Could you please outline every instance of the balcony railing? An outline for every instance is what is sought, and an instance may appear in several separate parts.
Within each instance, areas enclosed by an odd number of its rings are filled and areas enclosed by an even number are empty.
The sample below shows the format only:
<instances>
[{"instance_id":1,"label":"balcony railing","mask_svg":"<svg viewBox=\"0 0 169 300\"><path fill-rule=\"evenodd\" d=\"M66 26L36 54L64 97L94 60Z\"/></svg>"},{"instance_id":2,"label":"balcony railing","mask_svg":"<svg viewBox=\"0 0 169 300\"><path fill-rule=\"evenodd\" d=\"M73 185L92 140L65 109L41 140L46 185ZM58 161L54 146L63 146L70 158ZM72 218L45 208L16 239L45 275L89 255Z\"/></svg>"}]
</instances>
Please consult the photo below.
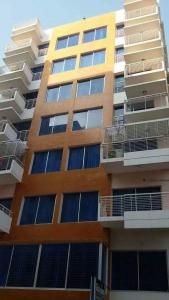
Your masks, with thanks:
<instances>
[{"instance_id":1,"label":"balcony railing","mask_svg":"<svg viewBox=\"0 0 169 300\"><path fill-rule=\"evenodd\" d=\"M125 37L125 45L129 45L137 43L145 42L150 40L159 39L160 39L161 36L160 31L156 30L153 30L149 31L151 30L147 31L141 32L135 34L129 35Z\"/></svg>"},{"instance_id":2,"label":"balcony railing","mask_svg":"<svg viewBox=\"0 0 169 300\"><path fill-rule=\"evenodd\" d=\"M10 126L17 134L17 131L15 127L13 125L9 120L0 120L0 133L5 131L6 126L9 125L10 125Z\"/></svg>"},{"instance_id":3,"label":"balcony railing","mask_svg":"<svg viewBox=\"0 0 169 300\"><path fill-rule=\"evenodd\" d=\"M33 99L28 99L24 100L26 101L25 107L26 109L30 109L34 108L36 104L36 100L38 99L35 98Z\"/></svg>"},{"instance_id":4,"label":"balcony railing","mask_svg":"<svg viewBox=\"0 0 169 300\"><path fill-rule=\"evenodd\" d=\"M7 208L1 204L0 205L0 211L4 212L5 214L11 217L12 217L12 212Z\"/></svg>"},{"instance_id":5,"label":"balcony railing","mask_svg":"<svg viewBox=\"0 0 169 300\"><path fill-rule=\"evenodd\" d=\"M23 131L19 131L18 134L17 138L22 141L24 141L22 142L28 141L29 130L21 130Z\"/></svg>"},{"instance_id":6,"label":"balcony railing","mask_svg":"<svg viewBox=\"0 0 169 300\"><path fill-rule=\"evenodd\" d=\"M41 80L42 74L44 72L40 71L42 72L33 73L32 81Z\"/></svg>"},{"instance_id":7,"label":"balcony railing","mask_svg":"<svg viewBox=\"0 0 169 300\"><path fill-rule=\"evenodd\" d=\"M133 63L126 65L126 69L125 70L126 76L131 76L131 75L140 73L145 72L150 72L156 70L163 69L164 67L164 63L163 59L159 58L156 59L146 60L145 60L134 63Z\"/></svg>"},{"instance_id":8,"label":"balcony railing","mask_svg":"<svg viewBox=\"0 0 169 300\"><path fill-rule=\"evenodd\" d=\"M126 110L127 113L139 111L152 109L155 108L160 108L168 106L168 95L164 93L165 94L161 94L149 95L140 97L129 99L125 102L125 106Z\"/></svg>"},{"instance_id":9,"label":"balcony railing","mask_svg":"<svg viewBox=\"0 0 169 300\"><path fill-rule=\"evenodd\" d=\"M126 12L126 20L128 20L136 18L145 16L157 13L157 8L158 10L157 6L153 5L153 6L144 7L134 10L133 10Z\"/></svg>"},{"instance_id":10,"label":"balcony railing","mask_svg":"<svg viewBox=\"0 0 169 300\"><path fill-rule=\"evenodd\" d=\"M8 65L2 66L0 68L0 75L2 75L14 72L23 70L24 66L25 63L23 62L18 62L13 64L6 66Z\"/></svg>"},{"instance_id":11,"label":"balcony railing","mask_svg":"<svg viewBox=\"0 0 169 300\"><path fill-rule=\"evenodd\" d=\"M12 51L25 47L31 46L32 40L33 39L27 39L23 40L17 41L16 45L15 43L11 43L7 45L6 50L6 52Z\"/></svg>"},{"instance_id":12,"label":"balcony railing","mask_svg":"<svg viewBox=\"0 0 169 300\"><path fill-rule=\"evenodd\" d=\"M0 159L2 163L3 158L16 157L21 161L25 151L25 146L22 141L18 140L16 141L12 141L0 142Z\"/></svg>"},{"instance_id":13,"label":"balcony railing","mask_svg":"<svg viewBox=\"0 0 169 300\"><path fill-rule=\"evenodd\" d=\"M165 210L169 210L169 194L168 192L164 192L162 193L147 193L133 194L129 194L118 196L113 195L115 196L100 197L100 217L111 217L124 216L124 212L141 211L150 211Z\"/></svg>"},{"instance_id":14,"label":"balcony railing","mask_svg":"<svg viewBox=\"0 0 169 300\"><path fill-rule=\"evenodd\" d=\"M124 88L125 83L123 79L122 81L116 82L114 88L114 93L119 93L124 92L125 89Z\"/></svg>"},{"instance_id":15,"label":"balcony railing","mask_svg":"<svg viewBox=\"0 0 169 300\"><path fill-rule=\"evenodd\" d=\"M11 156L6 156L0 157L0 171L3 171L10 170L11 166L13 161L15 161L22 167L23 167L22 163L22 159L21 161L17 156L13 155L9 155Z\"/></svg>"}]
</instances>

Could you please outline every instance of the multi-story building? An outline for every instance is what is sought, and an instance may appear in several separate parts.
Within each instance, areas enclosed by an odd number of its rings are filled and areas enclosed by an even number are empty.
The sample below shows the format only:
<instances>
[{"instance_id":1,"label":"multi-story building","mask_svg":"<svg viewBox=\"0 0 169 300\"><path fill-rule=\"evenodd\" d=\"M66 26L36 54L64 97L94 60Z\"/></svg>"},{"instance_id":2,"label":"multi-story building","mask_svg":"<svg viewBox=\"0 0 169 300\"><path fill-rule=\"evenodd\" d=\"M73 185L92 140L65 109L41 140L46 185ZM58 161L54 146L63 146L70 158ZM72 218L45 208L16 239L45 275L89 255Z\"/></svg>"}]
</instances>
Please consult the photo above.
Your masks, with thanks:
<instances>
[{"instance_id":1,"label":"multi-story building","mask_svg":"<svg viewBox=\"0 0 169 300\"><path fill-rule=\"evenodd\" d=\"M169 296L169 128L169 114L166 49L163 25L160 16L159 4L157 0L125 0L123 10L85 19L47 30L42 29L38 20L19 25L13 28L11 37L12 41L5 49L5 67L0 67L0 300L28 300L32 299L47 300L90 300L90 276L95 276L105 284L105 300L149 300L167 300Z\"/></svg>"}]
</instances>

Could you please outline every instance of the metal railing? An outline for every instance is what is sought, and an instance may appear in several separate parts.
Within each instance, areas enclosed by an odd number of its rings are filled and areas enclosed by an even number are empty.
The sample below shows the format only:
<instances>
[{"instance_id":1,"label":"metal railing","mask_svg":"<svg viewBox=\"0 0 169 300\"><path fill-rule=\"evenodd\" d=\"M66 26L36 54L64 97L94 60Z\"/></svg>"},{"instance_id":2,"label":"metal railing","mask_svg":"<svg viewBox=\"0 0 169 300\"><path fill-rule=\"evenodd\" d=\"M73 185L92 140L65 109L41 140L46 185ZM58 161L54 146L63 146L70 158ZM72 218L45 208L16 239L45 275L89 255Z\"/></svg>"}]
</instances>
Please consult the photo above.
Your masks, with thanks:
<instances>
[{"instance_id":1,"label":"metal railing","mask_svg":"<svg viewBox=\"0 0 169 300\"><path fill-rule=\"evenodd\" d=\"M148 211L165 210L169 210L169 193L167 192L162 192L157 193L146 193L128 194L116 196L112 196L100 197L100 217L107 217L124 216L124 212L139 211Z\"/></svg>"},{"instance_id":2,"label":"metal railing","mask_svg":"<svg viewBox=\"0 0 169 300\"><path fill-rule=\"evenodd\" d=\"M42 75L43 71L39 72L33 73L32 81L41 80Z\"/></svg>"},{"instance_id":3,"label":"metal railing","mask_svg":"<svg viewBox=\"0 0 169 300\"><path fill-rule=\"evenodd\" d=\"M144 96L135 98L132 98L125 101L125 111L128 113L137 111L148 110L154 108L164 107L168 106L168 95L165 93L160 93L162 94L157 94Z\"/></svg>"},{"instance_id":4,"label":"metal railing","mask_svg":"<svg viewBox=\"0 0 169 300\"><path fill-rule=\"evenodd\" d=\"M19 71L23 70L25 63L26 62L16 62L18 63L11 64L7 66L8 65L2 66L0 68L0 75L2 75L17 71Z\"/></svg>"},{"instance_id":5,"label":"metal railing","mask_svg":"<svg viewBox=\"0 0 169 300\"><path fill-rule=\"evenodd\" d=\"M39 49L38 51L38 55L39 57L47 55L48 49L49 48L42 48L44 49Z\"/></svg>"},{"instance_id":6,"label":"metal railing","mask_svg":"<svg viewBox=\"0 0 169 300\"><path fill-rule=\"evenodd\" d=\"M157 13L158 7L155 5L152 6L144 7L126 12L126 20L132 19L145 16L148 15L154 14Z\"/></svg>"},{"instance_id":7,"label":"metal railing","mask_svg":"<svg viewBox=\"0 0 169 300\"><path fill-rule=\"evenodd\" d=\"M4 132L7 125L11 125L10 126L17 134L17 131L15 127L13 125L9 120L0 120L0 133Z\"/></svg>"},{"instance_id":8,"label":"metal railing","mask_svg":"<svg viewBox=\"0 0 169 300\"><path fill-rule=\"evenodd\" d=\"M15 42L17 43L12 43L12 42L7 45L5 50L6 52L11 51L17 50L17 49L25 47L30 46L32 42L32 39L24 39L26 40L22 40Z\"/></svg>"},{"instance_id":9,"label":"metal railing","mask_svg":"<svg viewBox=\"0 0 169 300\"><path fill-rule=\"evenodd\" d=\"M35 107L37 98L33 98L35 99L25 99L26 104L25 105L25 109L30 109Z\"/></svg>"},{"instance_id":10,"label":"metal railing","mask_svg":"<svg viewBox=\"0 0 169 300\"><path fill-rule=\"evenodd\" d=\"M23 155L25 151L25 147L26 147L22 141L18 140L14 141L8 141L0 142L0 157L1 161L4 157L14 156L18 158L18 159L22 159Z\"/></svg>"},{"instance_id":11,"label":"metal railing","mask_svg":"<svg viewBox=\"0 0 169 300\"><path fill-rule=\"evenodd\" d=\"M150 30L152 31L148 30L150 31L139 32L135 34L129 35L125 37L125 45L127 45L143 42L156 39L160 39L161 36L160 31L156 30Z\"/></svg>"},{"instance_id":12,"label":"metal railing","mask_svg":"<svg viewBox=\"0 0 169 300\"><path fill-rule=\"evenodd\" d=\"M17 156L13 155L8 155L10 156L5 156L1 157L0 155L0 171L3 171L10 170L11 166L13 161L16 161L22 168L23 166L22 161L20 159L19 160Z\"/></svg>"},{"instance_id":13,"label":"metal railing","mask_svg":"<svg viewBox=\"0 0 169 300\"><path fill-rule=\"evenodd\" d=\"M123 79L122 81L116 82L115 83L114 89L114 93L119 93L124 92L125 88L124 89L125 83L125 82Z\"/></svg>"},{"instance_id":14,"label":"metal railing","mask_svg":"<svg viewBox=\"0 0 169 300\"><path fill-rule=\"evenodd\" d=\"M125 71L125 75L127 76L131 76L131 75L140 73L144 72L148 72L164 68L164 63L163 59L159 58L155 59L147 60L145 60L133 63L126 65Z\"/></svg>"},{"instance_id":15,"label":"metal railing","mask_svg":"<svg viewBox=\"0 0 169 300\"><path fill-rule=\"evenodd\" d=\"M12 217L12 212L7 208L1 204L0 205L0 211L4 212L4 213L10 217Z\"/></svg>"},{"instance_id":16,"label":"metal railing","mask_svg":"<svg viewBox=\"0 0 169 300\"><path fill-rule=\"evenodd\" d=\"M29 130L22 130L18 132L18 134L17 138L22 141L24 141L22 142L28 141Z\"/></svg>"},{"instance_id":17,"label":"metal railing","mask_svg":"<svg viewBox=\"0 0 169 300\"><path fill-rule=\"evenodd\" d=\"M124 60L124 55L122 54L117 54L115 57L115 62L117 63L125 61Z\"/></svg>"},{"instance_id":18,"label":"metal railing","mask_svg":"<svg viewBox=\"0 0 169 300\"><path fill-rule=\"evenodd\" d=\"M134 152L145 151L161 149L169 148L169 137L163 137L165 136L161 137L147 138L142 138L134 140L130 140L123 142L114 142L106 143L102 144L102 158L105 159L112 159L123 158L124 154L125 153Z\"/></svg>"}]
</instances>

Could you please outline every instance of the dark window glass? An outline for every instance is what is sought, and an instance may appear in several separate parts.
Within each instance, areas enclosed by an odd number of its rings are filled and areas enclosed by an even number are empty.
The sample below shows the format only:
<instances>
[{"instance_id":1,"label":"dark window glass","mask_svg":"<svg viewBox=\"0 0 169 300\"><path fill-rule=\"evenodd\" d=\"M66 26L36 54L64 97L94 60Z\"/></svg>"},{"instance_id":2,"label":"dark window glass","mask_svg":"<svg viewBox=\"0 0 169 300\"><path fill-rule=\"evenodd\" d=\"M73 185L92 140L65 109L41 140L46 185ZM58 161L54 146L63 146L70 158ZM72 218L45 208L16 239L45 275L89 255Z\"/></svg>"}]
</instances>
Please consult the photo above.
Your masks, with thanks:
<instances>
[{"instance_id":1,"label":"dark window glass","mask_svg":"<svg viewBox=\"0 0 169 300\"><path fill-rule=\"evenodd\" d=\"M97 278L98 270L98 263L99 245L97 244L91 243L93 244L71 244L70 253L70 258L69 262L68 275L67 288L87 289L91 288L90 287L91 276L96 276Z\"/></svg>"},{"instance_id":2,"label":"dark window glass","mask_svg":"<svg viewBox=\"0 0 169 300\"><path fill-rule=\"evenodd\" d=\"M87 67L92 65L93 63L93 53L88 53L90 54L85 54L81 55L80 63L80 67Z\"/></svg>"},{"instance_id":3,"label":"dark window glass","mask_svg":"<svg viewBox=\"0 0 169 300\"><path fill-rule=\"evenodd\" d=\"M38 209L37 211L36 220L36 224L52 223L53 214L55 202L55 195L51 195L47 196L40 196Z\"/></svg>"},{"instance_id":4,"label":"dark window glass","mask_svg":"<svg viewBox=\"0 0 169 300\"><path fill-rule=\"evenodd\" d=\"M89 42L96 40L104 39L106 36L107 32L107 28L106 26L104 27L98 28L88 31L84 32L84 33L83 41L84 43Z\"/></svg>"},{"instance_id":5,"label":"dark window glass","mask_svg":"<svg viewBox=\"0 0 169 300\"><path fill-rule=\"evenodd\" d=\"M48 152L46 151L44 152L38 152L34 154L34 156L32 168L32 172L31 172L32 174L39 173L44 173L45 171L47 158Z\"/></svg>"},{"instance_id":6,"label":"dark window glass","mask_svg":"<svg viewBox=\"0 0 169 300\"><path fill-rule=\"evenodd\" d=\"M84 41L84 43L93 41L95 36L95 30L91 30L91 31L84 32L83 43Z\"/></svg>"},{"instance_id":7,"label":"dark window glass","mask_svg":"<svg viewBox=\"0 0 169 300\"><path fill-rule=\"evenodd\" d=\"M33 285L35 273L37 259L39 246L37 245L16 245L14 249L13 255L8 278L7 286L22 287L32 287Z\"/></svg>"},{"instance_id":8,"label":"dark window glass","mask_svg":"<svg viewBox=\"0 0 169 300\"><path fill-rule=\"evenodd\" d=\"M47 164L46 167L46 172L53 172L58 171L60 170L62 155L62 149L59 149L55 150L49 151Z\"/></svg>"},{"instance_id":9,"label":"dark window glass","mask_svg":"<svg viewBox=\"0 0 169 300\"><path fill-rule=\"evenodd\" d=\"M100 163L100 145L89 145L91 146L86 146L85 149L85 155L84 164L84 168L94 168L99 167Z\"/></svg>"},{"instance_id":10,"label":"dark window glass","mask_svg":"<svg viewBox=\"0 0 169 300\"><path fill-rule=\"evenodd\" d=\"M61 37L63 38L59 38L57 42L57 49L62 49L67 47L67 37Z\"/></svg>"},{"instance_id":11,"label":"dark window glass","mask_svg":"<svg viewBox=\"0 0 169 300\"><path fill-rule=\"evenodd\" d=\"M53 118L47 117L42 117L41 124L40 128L39 135L47 135L52 133L53 126L52 128L51 124L51 119Z\"/></svg>"},{"instance_id":12,"label":"dark window glass","mask_svg":"<svg viewBox=\"0 0 169 300\"><path fill-rule=\"evenodd\" d=\"M83 192L85 193L81 193L80 207L79 220L80 222L87 221L96 221L98 216L98 193L96 192Z\"/></svg>"},{"instance_id":13,"label":"dark window glass","mask_svg":"<svg viewBox=\"0 0 169 300\"><path fill-rule=\"evenodd\" d=\"M6 285L6 281L9 267L10 261L12 250L12 246L2 246L1 244L0 251L0 286L4 286Z\"/></svg>"},{"instance_id":14,"label":"dark window glass","mask_svg":"<svg viewBox=\"0 0 169 300\"><path fill-rule=\"evenodd\" d=\"M111 286L112 290L137 290L138 288L138 269L137 256L137 252L129 251L125 251L127 252L112 252L112 279Z\"/></svg>"},{"instance_id":15,"label":"dark window glass","mask_svg":"<svg viewBox=\"0 0 169 300\"><path fill-rule=\"evenodd\" d=\"M71 98L72 83L68 84L67 84L60 86L59 97L59 101L64 100Z\"/></svg>"},{"instance_id":16,"label":"dark window glass","mask_svg":"<svg viewBox=\"0 0 169 300\"><path fill-rule=\"evenodd\" d=\"M92 80L91 81L91 89L90 94L94 94L101 93L103 92L104 84L104 77L99 77L101 78L96 78Z\"/></svg>"},{"instance_id":17,"label":"dark window glass","mask_svg":"<svg viewBox=\"0 0 169 300\"><path fill-rule=\"evenodd\" d=\"M84 147L79 147L77 148L71 148L69 151L69 157L68 166L68 170L79 169L81 169L83 166L84 149Z\"/></svg>"},{"instance_id":18,"label":"dark window glass","mask_svg":"<svg viewBox=\"0 0 169 300\"><path fill-rule=\"evenodd\" d=\"M59 90L59 86L55 87L51 87L47 89L47 93L46 98L47 102L54 102L58 100Z\"/></svg>"},{"instance_id":19,"label":"dark window glass","mask_svg":"<svg viewBox=\"0 0 169 300\"><path fill-rule=\"evenodd\" d=\"M144 252L140 252L139 255L139 279L140 283L139 286L140 290L151 291L167 291L168 289L167 268L166 253L164 251L156 252L150 251L146 251Z\"/></svg>"},{"instance_id":20,"label":"dark window glass","mask_svg":"<svg viewBox=\"0 0 169 300\"><path fill-rule=\"evenodd\" d=\"M3 198L5 199L0 199L0 205L1 205L10 210L11 206L12 198Z\"/></svg>"},{"instance_id":21,"label":"dark window glass","mask_svg":"<svg viewBox=\"0 0 169 300\"><path fill-rule=\"evenodd\" d=\"M79 34L73 34L75 35L66 36L68 37L63 37L59 38L57 42L57 46L56 48L58 49L62 49L68 47L74 46L78 44L79 38Z\"/></svg>"},{"instance_id":22,"label":"dark window glass","mask_svg":"<svg viewBox=\"0 0 169 300\"><path fill-rule=\"evenodd\" d=\"M35 196L31 197L26 197L24 201L24 204L21 217L20 224L20 225L33 224L35 223L37 210L38 205L39 201L39 197L38 196Z\"/></svg>"},{"instance_id":23,"label":"dark window glass","mask_svg":"<svg viewBox=\"0 0 169 300\"><path fill-rule=\"evenodd\" d=\"M73 83L69 83L67 84L66 84L58 86L48 88L46 98L47 102L56 102L64 100L71 98L72 84Z\"/></svg>"},{"instance_id":24,"label":"dark window glass","mask_svg":"<svg viewBox=\"0 0 169 300\"><path fill-rule=\"evenodd\" d=\"M78 130L89 128L94 128L101 127L102 125L102 109L97 109L95 110L91 110L83 112L75 113L74 112L73 121L73 131Z\"/></svg>"},{"instance_id":25,"label":"dark window glass","mask_svg":"<svg viewBox=\"0 0 169 300\"><path fill-rule=\"evenodd\" d=\"M74 46L78 44L79 40L79 34L76 34L69 36L68 43L68 47Z\"/></svg>"},{"instance_id":26,"label":"dark window glass","mask_svg":"<svg viewBox=\"0 0 169 300\"><path fill-rule=\"evenodd\" d=\"M86 81L84 81L78 82L78 84L77 97L84 96L85 96L89 95L90 91L90 80Z\"/></svg>"},{"instance_id":27,"label":"dark window glass","mask_svg":"<svg viewBox=\"0 0 169 300\"><path fill-rule=\"evenodd\" d=\"M37 282L36 286L38 287L55 288L64 288L65 286L65 281L67 264L68 254L68 244L52 244L50 245L42 245L42 249L39 267L38 274Z\"/></svg>"},{"instance_id":28,"label":"dark window glass","mask_svg":"<svg viewBox=\"0 0 169 300\"><path fill-rule=\"evenodd\" d=\"M79 207L79 203L80 193L73 193L71 194L64 194L63 197L62 212L61 217L61 221L62 223L69 222L76 222L78 221Z\"/></svg>"},{"instance_id":29,"label":"dark window glass","mask_svg":"<svg viewBox=\"0 0 169 300\"><path fill-rule=\"evenodd\" d=\"M102 27L97 29L96 30L95 39L98 40L100 39L104 39L106 37L107 31L107 27Z\"/></svg>"},{"instance_id":30,"label":"dark window glass","mask_svg":"<svg viewBox=\"0 0 169 300\"><path fill-rule=\"evenodd\" d=\"M52 172L61 170L60 169L61 162L62 156L62 149L55 149L57 150L52 150L44 152L39 152L34 154L34 157L32 169L32 174L39 173Z\"/></svg>"}]
</instances>

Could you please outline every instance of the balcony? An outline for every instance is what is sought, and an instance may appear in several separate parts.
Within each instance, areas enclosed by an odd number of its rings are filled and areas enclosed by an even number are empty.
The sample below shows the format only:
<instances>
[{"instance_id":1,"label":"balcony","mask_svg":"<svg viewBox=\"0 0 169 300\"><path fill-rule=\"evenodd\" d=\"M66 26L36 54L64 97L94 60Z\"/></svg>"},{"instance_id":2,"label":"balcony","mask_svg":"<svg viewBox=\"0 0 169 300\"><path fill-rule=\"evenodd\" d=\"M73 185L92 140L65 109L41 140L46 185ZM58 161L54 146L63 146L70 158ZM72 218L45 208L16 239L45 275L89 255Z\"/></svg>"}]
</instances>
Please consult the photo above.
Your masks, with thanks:
<instances>
[{"instance_id":1,"label":"balcony","mask_svg":"<svg viewBox=\"0 0 169 300\"><path fill-rule=\"evenodd\" d=\"M40 44L42 39L44 38L44 35L41 28L40 23L38 19L34 19L24 23L14 26L13 30L12 28L12 33L11 37L14 42L18 41L19 40L24 40L30 38L32 38L36 44Z\"/></svg>"},{"instance_id":2,"label":"balcony","mask_svg":"<svg viewBox=\"0 0 169 300\"><path fill-rule=\"evenodd\" d=\"M22 140L20 141L27 142L28 140L29 130L20 130L22 131L18 131L17 139Z\"/></svg>"},{"instance_id":3,"label":"balcony","mask_svg":"<svg viewBox=\"0 0 169 300\"><path fill-rule=\"evenodd\" d=\"M9 121L5 120L1 120L0 123L0 142L3 141L15 141L17 138L17 130L15 128Z\"/></svg>"},{"instance_id":4,"label":"balcony","mask_svg":"<svg viewBox=\"0 0 169 300\"><path fill-rule=\"evenodd\" d=\"M0 231L2 232L9 233L11 225L12 219L12 215L11 211L7 209L7 208L0 204Z\"/></svg>"},{"instance_id":5,"label":"balcony","mask_svg":"<svg viewBox=\"0 0 169 300\"><path fill-rule=\"evenodd\" d=\"M129 10L134 9L135 9L139 7L146 6L157 5L158 1L159 0L124 0L124 5L126 10L131 9Z\"/></svg>"},{"instance_id":6,"label":"balcony","mask_svg":"<svg viewBox=\"0 0 169 300\"><path fill-rule=\"evenodd\" d=\"M10 89L8 90L0 91L0 118L2 119L4 118L9 120L14 123L20 121L21 119L20 115L23 111L25 107L25 100L23 96L21 96L21 95L17 89Z\"/></svg>"},{"instance_id":7,"label":"balcony","mask_svg":"<svg viewBox=\"0 0 169 300\"><path fill-rule=\"evenodd\" d=\"M159 12L158 7L157 5L153 5L149 6L145 5L144 7L141 7L137 9L134 9L126 11L126 12L125 26L135 26L135 25L154 20L159 18Z\"/></svg>"},{"instance_id":8,"label":"balcony","mask_svg":"<svg viewBox=\"0 0 169 300\"><path fill-rule=\"evenodd\" d=\"M109 228L113 228L120 227L127 229L136 229L159 228L169 228L169 192L164 193L148 193L132 194L128 194L120 196L114 196L100 197L99 212L99 221L102 223L103 227Z\"/></svg>"},{"instance_id":9,"label":"balcony","mask_svg":"<svg viewBox=\"0 0 169 300\"><path fill-rule=\"evenodd\" d=\"M31 39L28 39L24 40L16 41L16 43L12 43L8 44L5 50L5 56L4 60L7 65L21 61L22 61L26 62L28 65L32 67L34 65L35 61L36 58L37 60L38 54L38 49L33 40Z\"/></svg>"},{"instance_id":10,"label":"balcony","mask_svg":"<svg viewBox=\"0 0 169 300\"><path fill-rule=\"evenodd\" d=\"M105 170L109 174L114 173L140 171L158 169L163 169L168 168L169 158L169 119L164 119L162 120L157 120L153 121L136 123L132 124L121 124L117 126L113 126L110 128L106 128L105 132L104 143L102 144L101 155L101 163Z\"/></svg>"},{"instance_id":11,"label":"balcony","mask_svg":"<svg viewBox=\"0 0 169 300\"><path fill-rule=\"evenodd\" d=\"M127 98L131 98L139 96L144 92L148 93L146 94L151 94L167 92L166 70L165 64L164 62L164 58L158 58L154 59L149 59L140 61L133 63L128 64L126 65L125 74L125 89L127 96Z\"/></svg>"},{"instance_id":12,"label":"balcony","mask_svg":"<svg viewBox=\"0 0 169 300\"><path fill-rule=\"evenodd\" d=\"M4 185L13 184L20 182L21 182L23 173L23 167L22 163L23 157L25 151L25 147L24 143L18 140L19 141L1 142L0 145L0 185Z\"/></svg>"},{"instance_id":13,"label":"balcony","mask_svg":"<svg viewBox=\"0 0 169 300\"><path fill-rule=\"evenodd\" d=\"M124 112L125 116L125 120L127 123L145 121L161 118L167 118L169 115L169 107L168 94L165 93L163 94L148 95L130 99L126 100L124 108L125 108Z\"/></svg>"},{"instance_id":14,"label":"balcony","mask_svg":"<svg viewBox=\"0 0 169 300\"><path fill-rule=\"evenodd\" d=\"M28 89L29 84L31 83L32 77L32 73L30 69L25 62L21 62L13 64L6 66L4 66L0 67L0 90L4 90L14 88L18 88L22 93L26 93Z\"/></svg>"}]
</instances>

